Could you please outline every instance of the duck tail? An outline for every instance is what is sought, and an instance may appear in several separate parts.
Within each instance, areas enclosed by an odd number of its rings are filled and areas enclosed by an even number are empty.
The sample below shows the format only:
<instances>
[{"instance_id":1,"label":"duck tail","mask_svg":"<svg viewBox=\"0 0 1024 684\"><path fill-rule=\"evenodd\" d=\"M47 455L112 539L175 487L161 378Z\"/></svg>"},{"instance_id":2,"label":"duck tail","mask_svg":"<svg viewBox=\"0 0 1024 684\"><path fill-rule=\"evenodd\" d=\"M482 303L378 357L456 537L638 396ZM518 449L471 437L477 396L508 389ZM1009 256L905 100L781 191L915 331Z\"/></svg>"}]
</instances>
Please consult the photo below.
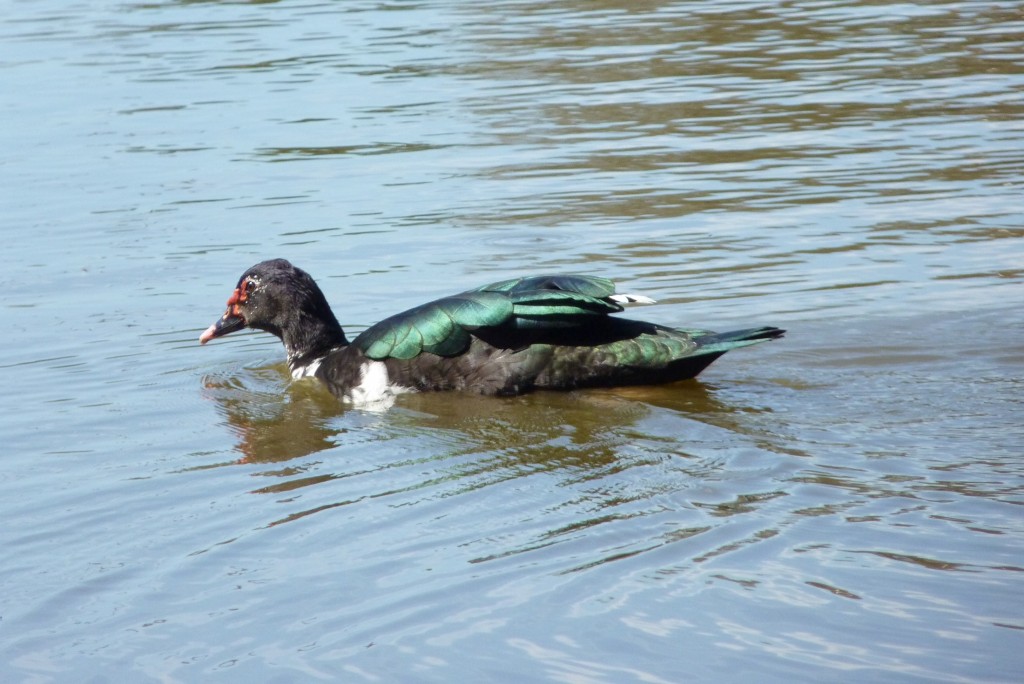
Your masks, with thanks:
<instances>
[{"instance_id":1,"label":"duck tail","mask_svg":"<svg viewBox=\"0 0 1024 684\"><path fill-rule=\"evenodd\" d=\"M767 326L758 328L747 329L720 333L710 333L694 336L694 341L700 345L697 354L722 354L733 349L747 346L782 337L786 331L776 327Z\"/></svg>"}]
</instances>

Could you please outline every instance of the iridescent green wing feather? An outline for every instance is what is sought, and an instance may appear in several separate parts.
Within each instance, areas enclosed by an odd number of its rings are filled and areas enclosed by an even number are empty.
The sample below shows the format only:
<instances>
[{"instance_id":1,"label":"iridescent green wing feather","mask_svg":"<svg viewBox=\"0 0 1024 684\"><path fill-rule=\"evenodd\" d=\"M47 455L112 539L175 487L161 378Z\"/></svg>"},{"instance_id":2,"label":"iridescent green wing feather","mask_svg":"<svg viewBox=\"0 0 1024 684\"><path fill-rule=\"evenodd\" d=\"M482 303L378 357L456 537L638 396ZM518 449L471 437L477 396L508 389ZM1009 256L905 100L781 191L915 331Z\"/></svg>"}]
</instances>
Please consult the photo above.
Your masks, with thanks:
<instances>
[{"instance_id":1,"label":"iridescent green wing feather","mask_svg":"<svg viewBox=\"0 0 1024 684\"><path fill-rule=\"evenodd\" d=\"M513 324L519 328L537 328L570 327L581 324L585 317L621 312L623 307L607 298L615 293L614 283L608 279L590 276L572 275L555 276L535 276L504 281L479 288L476 292L506 292L513 305Z\"/></svg>"},{"instance_id":2,"label":"iridescent green wing feather","mask_svg":"<svg viewBox=\"0 0 1024 684\"><path fill-rule=\"evenodd\" d=\"M510 292L545 290L557 290L582 294L597 298L607 297L615 293L615 287L614 282L608 279L594 276L574 275L555 275L551 276L534 276L517 278L490 284L470 291L477 292L495 292L499 291Z\"/></svg>"},{"instance_id":3,"label":"iridescent green wing feather","mask_svg":"<svg viewBox=\"0 0 1024 684\"><path fill-rule=\"evenodd\" d=\"M384 320L368 329L354 340L353 344L371 359L395 358L410 359L425 351L443 356L453 356L463 352L469 344L471 331L486 327L509 326L522 329L570 327L581 324L590 317L623 311L619 303L606 299L615 292L614 282L603 278L587 276L538 276L503 281L423 305Z\"/></svg>"},{"instance_id":4,"label":"iridescent green wing feather","mask_svg":"<svg viewBox=\"0 0 1024 684\"><path fill-rule=\"evenodd\" d=\"M410 359L424 351L444 356L453 356L463 352L470 342L470 331L478 328L501 325L512 316L512 304L506 295L499 293L479 293L473 292L441 299L412 309L379 322L359 335L353 342L367 357L380 360L385 358Z\"/></svg>"}]
</instances>

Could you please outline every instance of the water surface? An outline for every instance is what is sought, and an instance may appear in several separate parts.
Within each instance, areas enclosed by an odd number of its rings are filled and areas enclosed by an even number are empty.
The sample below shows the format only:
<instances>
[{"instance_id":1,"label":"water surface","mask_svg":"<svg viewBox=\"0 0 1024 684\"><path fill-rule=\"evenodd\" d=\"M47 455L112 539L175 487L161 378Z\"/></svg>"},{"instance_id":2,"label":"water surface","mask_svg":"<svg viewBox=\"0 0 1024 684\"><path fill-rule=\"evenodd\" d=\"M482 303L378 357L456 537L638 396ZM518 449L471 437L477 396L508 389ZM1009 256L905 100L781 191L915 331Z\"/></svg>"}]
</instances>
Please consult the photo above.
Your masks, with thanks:
<instances>
[{"instance_id":1,"label":"water surface","mask_svg":"<svg viewBox=\"0 0 1024 684\"><path fill-rule=\"evenodd\" d=\"M4 681L538 681L577 682L874 681L1013 682L1024 669L1022 343L1024 18L1019 3L772 3L450 2L170 2L77 4L9 1L0 24L2 225L7 259L0 276L4 344L0 468L0 678ZM314 384L289 382L275 339L243 333L201 348L196 344L246 266L281 255L315 274L349 332L434 297L527 272L598 273L659 301L632 314L665 324L714 328L781 325L786 339L729 354L693 383L493 400L456 395L404 396L386 413L345 408Z\"/></svg>"}]
</instances>

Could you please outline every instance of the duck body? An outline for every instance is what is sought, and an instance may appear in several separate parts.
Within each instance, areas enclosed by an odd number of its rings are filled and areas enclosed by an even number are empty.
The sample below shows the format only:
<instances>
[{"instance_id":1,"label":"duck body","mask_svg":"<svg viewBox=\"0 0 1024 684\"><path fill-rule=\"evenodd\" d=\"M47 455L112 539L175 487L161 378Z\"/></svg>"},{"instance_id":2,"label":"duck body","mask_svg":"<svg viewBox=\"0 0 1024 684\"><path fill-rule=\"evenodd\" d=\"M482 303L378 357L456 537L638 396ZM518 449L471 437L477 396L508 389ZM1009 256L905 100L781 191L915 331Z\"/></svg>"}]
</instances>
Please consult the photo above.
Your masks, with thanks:
<instances>
[{"instance_id":1,"label":"duck body","mask_svg":"<svg viewBox=\"0 0 1024 684\"><path fill-rule=\"evenodd\" d=\"M242 275L223 315L200 336L201 343L245 327L267 330L283 340L293 377L316 376L338 398L357 404L384 401L398 393L421 391L465 391L488 395L514 395L540 389L553 390L666 383L692 378L727 351L782 336L783 330L767 326L725 333L669 327L611 316L628 303L653 302L644 296L616 294L613 282L607 279L583 275L537 276L503 281L424 304L376 323L349 342L313 277L281 258L256 264Z\"/></svg>"}]
</instances>

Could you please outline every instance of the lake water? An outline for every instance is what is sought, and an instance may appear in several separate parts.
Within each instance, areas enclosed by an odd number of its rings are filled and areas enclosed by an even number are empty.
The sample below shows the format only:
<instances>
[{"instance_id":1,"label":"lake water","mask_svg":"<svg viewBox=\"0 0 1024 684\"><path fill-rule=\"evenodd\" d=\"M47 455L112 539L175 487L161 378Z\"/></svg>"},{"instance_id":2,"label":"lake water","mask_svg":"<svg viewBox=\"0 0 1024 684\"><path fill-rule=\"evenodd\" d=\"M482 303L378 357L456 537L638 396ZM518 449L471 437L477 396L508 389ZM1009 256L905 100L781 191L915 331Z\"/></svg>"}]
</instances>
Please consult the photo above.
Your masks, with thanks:
<instances>
[{"instance_id":1,"label":"lake water","mask_svg":"<svg viewBox=\"0 0 1024 684\"><path fill-rule=\"evenodd\" d=\"M1020 2L389 2L74 2L9 0L0 19L0 229L3 239L0 427L0 682L864 682L1018 682L1024 670L1024 16ZM427 299L524 273L587 272L658 299L633 315L678 327L785 326L786 339L728 354L697 380L674 386L486 399L455 394L404 396L386 413L345 408L315 384L289 382L280 345L270 335L239 334L200 348L197 335L217 317L242 270L267 257L286 257L315 275L350 333Z\"/></svg>"}]
</instances>

